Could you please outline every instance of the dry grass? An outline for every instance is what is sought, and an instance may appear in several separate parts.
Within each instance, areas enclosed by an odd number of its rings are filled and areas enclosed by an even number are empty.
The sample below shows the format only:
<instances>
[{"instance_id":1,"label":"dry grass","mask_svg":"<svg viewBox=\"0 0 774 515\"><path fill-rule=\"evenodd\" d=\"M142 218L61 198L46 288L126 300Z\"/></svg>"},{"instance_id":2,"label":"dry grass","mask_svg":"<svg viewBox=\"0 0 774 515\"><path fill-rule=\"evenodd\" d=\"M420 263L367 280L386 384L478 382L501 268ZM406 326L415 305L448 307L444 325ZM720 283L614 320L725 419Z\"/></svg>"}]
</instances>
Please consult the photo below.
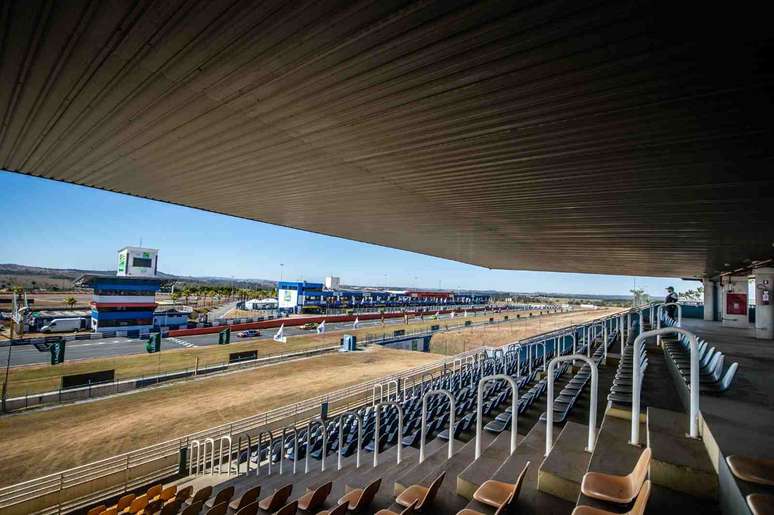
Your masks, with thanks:
<instances>
[{"instance_id":1,"label":"dry grass","mask_svg":"<svg viewBox=\"0 0 774 515\"><path fill-rule=\"evenodd\" d=\"M618 307L591 311L553 315L549 317L529 318L506 324L501 324L445 333L440 333L433 336L430 345L430 351L437 354L453 355L482 346L499 346L506 345L525 338L556 329L598 318L619 311Z\"/></svg>"},{"instance_id":2,"label":"dry grass","mask_svg":"<svg viewBox=\"0 0 774 515\"><path fill-rule=\"evenodd\" d=\"M92 402L7 416L0 419L0 468L3 472L0 482L2 486L37 477L191 433L382 376L438 360L437 355L373 347L367 352L328 355L231 374L179 383L169 386Z\"/></svg>"},{"instance_id":3,"label":"dry grass","mask_svg":"<svg viewBox=\"0 0 774 515\"><path fill-rule=\"evenodd\" d=\"M61 376L115 369L117 380L153 375L161 373L188 369L193 370L197 365L201 367L227 362L230 353L255 350L262 357L295 352L332 345L338 345L341 335L345 333L355 335L361 340L370 334L390 334L397 329L417 330L428 329L431 325L449 323L445 320L440 322L432 320L416 321L409 320L409 325L398 324L354 330L350 329L333 331L319 335L312 331L306 335L288 337L288 343L282 344L269 339L240 340L224 346L216 345L168 350L164 350L157 354L143 354L69 361L55 367L47 364L21 366L12 368L9 376L9 396L19 396L50 391L58 389L61 383ZM475 323L493 317L498 320L507 315L514 319L515 313L504 313L498 314L470 314L467 319ZM460 318L456 318L453 323L462 323ZM274 332L274 329L265 329L264 332Z\"/></svg>"}]
</instances>

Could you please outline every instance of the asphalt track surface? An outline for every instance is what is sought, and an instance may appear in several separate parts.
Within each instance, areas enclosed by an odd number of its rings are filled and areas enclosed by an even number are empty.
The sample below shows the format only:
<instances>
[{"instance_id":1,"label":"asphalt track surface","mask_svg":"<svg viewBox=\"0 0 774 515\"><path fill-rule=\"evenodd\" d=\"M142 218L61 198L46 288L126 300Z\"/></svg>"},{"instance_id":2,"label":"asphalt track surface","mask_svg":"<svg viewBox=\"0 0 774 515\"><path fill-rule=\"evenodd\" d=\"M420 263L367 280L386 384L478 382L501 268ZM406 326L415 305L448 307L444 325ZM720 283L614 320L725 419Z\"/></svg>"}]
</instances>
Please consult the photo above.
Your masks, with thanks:
<instances>
[{"instance_id":1,"label":"asphalt track surface","mask_svg":"<svg viewBox=\"0 0 774 515\"><path fill-rule=\"evenodd\" d=\"M118 337L110 337L101 339L68 341L66 347L66 360L71 360L93 358L103 358L146 353L145 346L146 339ZM15 366L42 363L48 363L50 358L48 352L39 350L35 345L17 345L11 349L11 366ZM218 344L218 333L170 338L162 338L161 351L172 349L213 345ZM309 334L313 334L315 330L304 330L297 326L286 326L284 332L285 336L293 336ZM328 331L351 329L353 322L328 323L324 324ZM366 320L360 322L358 328L362 329L370 327L381 328L382 324L381 320ZM276 332L277 328L261 329L261 335L256 339L271 339ZM0 351L0 365L4 366L8 356L9 346L1 346ZM385 319L385 327L404 324L403 318ZM232 342L237 342L243 339L237 336L238 331L232 331ZM449 315L439 315L439 319L448 319Z\"/></svg>"}]
</instances>

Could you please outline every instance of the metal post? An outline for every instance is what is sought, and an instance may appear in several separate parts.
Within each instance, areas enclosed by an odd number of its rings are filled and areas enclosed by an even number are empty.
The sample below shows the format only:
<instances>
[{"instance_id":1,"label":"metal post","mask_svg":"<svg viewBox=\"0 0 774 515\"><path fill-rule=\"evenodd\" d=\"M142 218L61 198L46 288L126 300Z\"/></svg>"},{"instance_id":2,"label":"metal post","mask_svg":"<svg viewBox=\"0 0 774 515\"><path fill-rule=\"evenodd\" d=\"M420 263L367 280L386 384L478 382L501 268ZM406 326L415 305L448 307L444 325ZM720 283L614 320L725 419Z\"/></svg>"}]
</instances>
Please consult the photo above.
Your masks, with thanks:
<instances>
[{"instance_id":1,"label":"metal post","mask_svg":"<svg viewBox=\"0 0 774 515\"><path fill-rule=\"evenodd\" d=\"M688 337L690 352L690 415L689 438L698 438L699 390L699 379L698 339L695 334L678 327L670 327L645 332L637 336L634 342L632 385L632 422L630 444L639 445L639 422L640 400L640 389L641 385L639 352L642 344L648 337L674 333Z\"/></svg>"},{"instance_id":2,"label":"metal post","mask_svg":"<svg viewBox=\"0 0 774 515\"><path fill-rule=\"evenodd\" d=\"M448 457L450 460L453 455L453 441L454 443L453 433L456 405L453 395L447 390L438 389L440 390L432 390L423 395L422 401L421 420L421 434L419 463L423 462L425 458L425 444L427 424L427 400L430 396L437 395L444 395L448 398L450 406L449 429L449 436Z\"/></svg>"},{"instance_id":3,"label":"metal post","mask_svg":"<svg viewBox=\"0 0 774 515\"><path fill-rule=\"evenodd\" d=\"M398 415L398 428L397 451L397 464L401 463L402 449L403 421L404 414L402 407L396 402L387 401L379 404L376 407L376 416L374 436L375 447L374 445L373 467L377 467L379 464L378 456L379 452L378 444L380 429L381 406L391 406L396 408ZM453 430L450 425L450 438ZM359 466L359 459L358 461L358 468Z\"/></svg>"},{"instance_id":4,"label":"metal post","mask_svg":"<svg viewBox=\"0 0 774 515\"><path fill-rule=\"evenodd\" d=\"M622 359L623 357L625 342L625 331L624 316L623 313L620 317L619 321L620 333L620 342L621 346L620 355Z\"/></svg>"},{"instance_id":5,"label":"metal post","mask_svg":"<svg viewBox=\"0 0 774 515\"><path fill-rule=\"evenodd\" d=\"M581 354L576 354L568 356L556 357L549 364L548 377L546 421L546 437L545 456L549 454L553 444L553 412L554 390L554 375L557 363L565 361L580 360L585 361L590 367L592 375L591 393L588 437L586 451L591 453L594 448L596 437L596 424L598 377L598 372L597 367L593 360Z\"/></svg>"},{"instance_id":6,"label":"metal post","mask_svg":"<svg viewBox=\"0 0 774 515\"><path fill-rule=\"evenodd\" d=\"M477 392L477 409L476 428L475 459L478 459L481 455L483 444L481 437L483 426L482 420L483 414L483 388L486 383L496 380L504 380L509 383L512 391L511 413L512 415L511 424L510 453L515 452L517 444L517 428L518 406L518 387L516 382L511 377L504 374L497 374L484 377L479 381Z\"/></svg>"}]
</instances>

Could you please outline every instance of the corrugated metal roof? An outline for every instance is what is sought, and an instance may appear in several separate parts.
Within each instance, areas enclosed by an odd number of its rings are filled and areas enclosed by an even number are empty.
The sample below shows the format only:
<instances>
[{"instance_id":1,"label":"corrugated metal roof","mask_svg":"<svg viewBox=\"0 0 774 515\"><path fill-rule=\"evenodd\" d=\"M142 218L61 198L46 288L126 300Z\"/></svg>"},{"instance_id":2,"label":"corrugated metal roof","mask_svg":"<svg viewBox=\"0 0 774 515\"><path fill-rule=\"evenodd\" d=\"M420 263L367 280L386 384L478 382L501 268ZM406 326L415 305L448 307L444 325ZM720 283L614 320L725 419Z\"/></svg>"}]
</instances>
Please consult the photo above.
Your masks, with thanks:
<instances>
[{"instance_id":1,"label":"corrugated metal roof","mask_svg":"<svg viewBox=\"0 0 774 515\"><path fill-rule=\"evenodd\" d=\"M766 19L749 9L642 2L366 1L145 1L29 0L0 3L0 165L6 169L491 267L621 274L697 276L771 256L774 237L772 158L771 34Z\"/></svg>"}]
</instances>

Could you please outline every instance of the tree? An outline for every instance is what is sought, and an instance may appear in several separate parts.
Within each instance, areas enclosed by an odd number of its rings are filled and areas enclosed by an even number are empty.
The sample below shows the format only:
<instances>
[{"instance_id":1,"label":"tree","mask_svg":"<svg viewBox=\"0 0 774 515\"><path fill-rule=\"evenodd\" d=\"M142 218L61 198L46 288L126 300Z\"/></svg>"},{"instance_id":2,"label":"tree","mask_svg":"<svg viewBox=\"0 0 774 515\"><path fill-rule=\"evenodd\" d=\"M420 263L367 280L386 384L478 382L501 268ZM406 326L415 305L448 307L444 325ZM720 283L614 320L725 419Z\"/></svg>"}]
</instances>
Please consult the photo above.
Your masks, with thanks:
<instances>
[{"instance_id":1,"label":"tree","mask_svg":"<svg viewBox=\"0 0 774 515\"><path fill-rule=\"evenodd\" d=\"M180 299L180 295L181 296L179 292L172 292L170 295L171 300L176 303Z\"/></svg>"},{"instance_id":2,"label":"tree","mask_svg":"<svg viewBox=\"0 0 774 515\"><path fill-rule=\"evenodd\" d=\"M650 303L650 296L642 289L633 289L629 291L633 296L633 306L638 306Z\"/></svg>"},{"instance_id":3,"label":"tree","mask_svg":"<svg viewBox=\"0 0 774 515\"><path fill-rule=\"evenodd\" d=\"M70 308L73 308L77 302L75 298L71 296L64 299L65 304Z\"/></svg>"}]
</instances>

